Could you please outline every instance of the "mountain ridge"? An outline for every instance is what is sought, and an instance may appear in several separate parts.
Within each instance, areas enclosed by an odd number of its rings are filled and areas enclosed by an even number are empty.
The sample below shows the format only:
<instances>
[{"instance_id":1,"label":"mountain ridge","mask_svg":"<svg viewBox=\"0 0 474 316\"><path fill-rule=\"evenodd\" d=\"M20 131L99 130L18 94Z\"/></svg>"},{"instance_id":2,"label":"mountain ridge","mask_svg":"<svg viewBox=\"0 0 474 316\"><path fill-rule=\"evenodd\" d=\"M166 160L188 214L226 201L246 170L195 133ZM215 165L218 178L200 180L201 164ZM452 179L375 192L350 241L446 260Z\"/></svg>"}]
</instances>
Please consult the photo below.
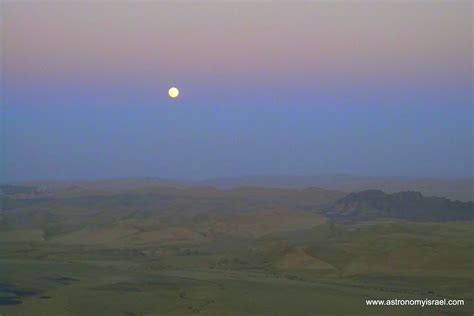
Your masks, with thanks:
<instances>
[{"instance_id":1,"label":"mountain ridge","mask_svg":"<svg viewBox=\"0 0 474 316\"><path fill-rule=\"evenodd\" d=\"M324 213L331 219L337 222L346 222L367 220L385 218L394 218L410 220L441 221L474 220L474 202L469 202L453 201L447 198L423 196L420 192L412 191L404 191L392 194L388 194L380 190L365 190L363 191L351 193L340 199L324 210Z\"/></svg>"}]
</instances>

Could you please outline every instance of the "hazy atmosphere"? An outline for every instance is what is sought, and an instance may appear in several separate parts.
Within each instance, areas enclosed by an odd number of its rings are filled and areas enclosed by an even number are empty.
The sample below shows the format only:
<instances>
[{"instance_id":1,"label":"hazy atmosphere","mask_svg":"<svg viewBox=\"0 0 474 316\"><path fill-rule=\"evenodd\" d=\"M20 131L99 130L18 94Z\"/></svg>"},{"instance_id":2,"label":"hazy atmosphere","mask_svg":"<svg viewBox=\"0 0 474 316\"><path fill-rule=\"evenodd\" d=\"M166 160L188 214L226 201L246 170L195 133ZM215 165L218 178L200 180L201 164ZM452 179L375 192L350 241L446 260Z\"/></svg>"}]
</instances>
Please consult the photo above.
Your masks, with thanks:
<instances>
[{"instance_id":1,"label":"hazy atmosphere","mask_svg":"<svg viewBox=\"0 0 474 316\"><path fill-rule=\"evenodd\" d=\"M2 112L2 162L4 178L9 181L40 179L79 179L146 176L190 180L227 176L344 174L381 176L470 177L473 169L472 130L472 1L368 2L255 2L119 2L1 1ZM170 85L180 88L180 96L173 100L166 95Z\"/></svg>"},{"instance_id":2,"label":"hazy atmosphere","mask_svg":"<svg viewBox=\"0 0 474 316\"><path fill-rule=\"evenodd\" d=\"M474 315L474 212L473 1L340 0L336 1L206 1L0 0L0 316L435 316Z\"/></svg>"}]
</instances>

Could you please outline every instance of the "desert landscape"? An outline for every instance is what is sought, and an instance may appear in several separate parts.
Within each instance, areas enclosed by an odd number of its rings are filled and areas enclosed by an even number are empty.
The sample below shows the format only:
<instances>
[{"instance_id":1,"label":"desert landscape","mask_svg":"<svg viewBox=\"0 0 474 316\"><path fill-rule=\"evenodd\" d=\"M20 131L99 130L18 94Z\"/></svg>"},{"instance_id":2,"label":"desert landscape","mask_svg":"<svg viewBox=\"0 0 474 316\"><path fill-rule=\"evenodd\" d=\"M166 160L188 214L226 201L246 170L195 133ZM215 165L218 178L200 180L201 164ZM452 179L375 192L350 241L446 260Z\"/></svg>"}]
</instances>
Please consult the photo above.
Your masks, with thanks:
<instances>
[{"instance_id":1,"label":"desert landscape","mask_svg":"<svg viewBox=\"0 0 474 316\"><path fill-rule=\"evenodd\" d=\"M474 316L474 99L473 42L474 2L470 0L405 1L395 0L230 0L119 0L0 0L0 316Z\"/></svg>"},{"instance_id":2,"label":"desert landscape","mask_svg":"<svg viewBox=\"0 0 474 316\"><path fill-rule=\"evenodd\" d=\"M424 196L419 192L384 193L378 189L352 193L311 187L303 189L238 186L233 188L187 185L172 185L148 179L121 179L36 186L2 185L0 228L1 266L0 313L6 315L216 315L381 315L451 315L469 314L472 309L474 248L474 203ZM465 300L465 306L395 307L366 307L365 298L456 298Z\"/></svg>"}]
</instances>

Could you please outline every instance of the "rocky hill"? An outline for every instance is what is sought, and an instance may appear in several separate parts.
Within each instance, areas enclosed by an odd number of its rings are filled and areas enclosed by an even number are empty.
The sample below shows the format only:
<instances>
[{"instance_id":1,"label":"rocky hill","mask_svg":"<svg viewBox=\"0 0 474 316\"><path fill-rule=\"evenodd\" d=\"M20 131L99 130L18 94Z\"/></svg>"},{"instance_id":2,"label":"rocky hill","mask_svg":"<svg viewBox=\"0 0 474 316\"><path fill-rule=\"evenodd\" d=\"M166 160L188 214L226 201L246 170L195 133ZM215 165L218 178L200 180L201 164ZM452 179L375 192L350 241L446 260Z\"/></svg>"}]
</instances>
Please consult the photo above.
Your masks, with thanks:
<instances>
[{"instance_id":1,"label":"rocky hill","mask_svg":"<svg viewBox=\"0 0 474 316\"><path fill-rule=\"evenodd\" d=\"M474 202L467 202L453 201L446 198L434 197L425 197L420 192L408 191L391 194L387 194L379 190L367 190L353 193L352 193L337 201L325 210L325 214L333 220L345 222L383 218L397 218L411 220L438 221L474 220Z\"/></svg>"}]
</instances>

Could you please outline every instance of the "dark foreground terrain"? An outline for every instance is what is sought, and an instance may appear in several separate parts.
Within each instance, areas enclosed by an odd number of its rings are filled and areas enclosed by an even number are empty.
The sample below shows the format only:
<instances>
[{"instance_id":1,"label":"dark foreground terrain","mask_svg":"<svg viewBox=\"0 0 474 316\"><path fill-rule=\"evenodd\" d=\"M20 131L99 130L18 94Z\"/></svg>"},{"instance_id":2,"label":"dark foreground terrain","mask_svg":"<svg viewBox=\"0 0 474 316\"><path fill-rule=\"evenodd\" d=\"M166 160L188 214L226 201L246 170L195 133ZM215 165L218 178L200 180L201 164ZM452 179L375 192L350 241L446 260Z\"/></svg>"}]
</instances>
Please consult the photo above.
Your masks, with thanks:
<instances>
[{"instance_id":1,"label":"dark foreground terrain","mask_svg":"<svg viewBox=\"0 0 474 316\"><path fill-rule=\"evenodd\" d=\"M298 189L244 187L223 190L206 187L149 186L136 189L131 185L104 188L91 185L70 185L50 192L42 188L8 186L2 191L0 220L0 312L1 316L18 315L264 315L472 315L474 287L474 238L473 203L425 197L415 191L389 195L376 190L350 194L314 188ZM366 299L464 299L465 306L400 306L370 307L365 304Z\"/></svg>"}]
</instances>

